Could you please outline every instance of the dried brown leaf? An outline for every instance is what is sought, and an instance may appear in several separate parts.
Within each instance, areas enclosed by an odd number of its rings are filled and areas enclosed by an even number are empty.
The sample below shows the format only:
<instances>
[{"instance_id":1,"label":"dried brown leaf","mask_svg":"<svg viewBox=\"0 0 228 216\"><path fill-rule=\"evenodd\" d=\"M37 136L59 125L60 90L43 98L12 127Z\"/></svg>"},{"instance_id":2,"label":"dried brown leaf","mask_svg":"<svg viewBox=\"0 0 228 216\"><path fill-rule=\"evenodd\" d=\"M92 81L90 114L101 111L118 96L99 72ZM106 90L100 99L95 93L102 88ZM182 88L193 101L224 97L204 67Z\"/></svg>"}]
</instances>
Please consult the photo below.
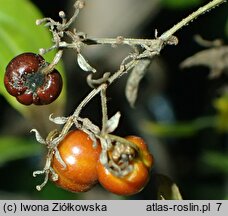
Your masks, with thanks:
<instances>
[{"instance_id":1,"label":"dried brown leaf","mask_svg":"<svg viewBox=\"0 0 228 216\"><path fill-rule=\"evenodd\" d=\"M106 124L106 130L105 128L106 133L112 133L118 126L121 115L120 112L118 112L108 120Z\"/></svg>"},{"instance_id":2,"label":"dried brown leaf","mask_svg":"<svg viewBox=\"0 0 228 216\"><path fill-rule=\"evenodd\" d=\"M151 60L149 59L143 59L138 62L138 63L133 69L131 73L128 78L125 90L125 94L127 99L131 106L132 107L134 107L135 102L137 98L138 92L139 84L141 80L144 76L146 72L146 71L149 66L151 62Z\"/></svg>"},{"instance_id":3,"label":"dried brown leaf","mask_svg":"<svg viewBox=\"0 0 228 216\"><path fill-rule=\"evenodd\" d=\"M221 73L222 73L228 70L228 46L222 46L220 47L210 48L199 52L192 56L184 60L180 65L181 68L186 68L196 66L205 66L209 68L210 70L209 78L215 78L221 75Z\"/></svg>"},{"instance_id":4,"label":"dried brown leaf","mask_svg":"<svg viewBox=\"0 0 228 216\"><path fill-rule=\"evenodd\" d=\"M92 67L84 57L79 53L78 52L77 59L78 65L79 65L81 69L87 72L91 72L95 73L96 71L96 69Z\"/></svg>"}]
</instances>

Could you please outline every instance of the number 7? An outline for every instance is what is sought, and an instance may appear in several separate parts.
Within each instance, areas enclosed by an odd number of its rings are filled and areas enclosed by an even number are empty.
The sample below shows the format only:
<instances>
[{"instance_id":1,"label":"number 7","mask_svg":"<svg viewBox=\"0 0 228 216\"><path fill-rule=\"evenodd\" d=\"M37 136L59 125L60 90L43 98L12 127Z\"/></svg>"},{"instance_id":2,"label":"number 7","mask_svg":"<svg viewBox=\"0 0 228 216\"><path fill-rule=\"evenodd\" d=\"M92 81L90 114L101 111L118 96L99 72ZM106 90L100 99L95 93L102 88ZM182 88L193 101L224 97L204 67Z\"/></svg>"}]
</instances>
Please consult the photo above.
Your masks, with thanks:
<instances>
[{"instance_id":1,"label":"number 7","mask_svg":"<svg viewBox=\"0 0 228 216\"><path fill-rule=\"evenodd\" d=\"M223 203L215 203L218 205L217 210L218 211L219 211L222 204Z\"/></svg>"}]
</instances>

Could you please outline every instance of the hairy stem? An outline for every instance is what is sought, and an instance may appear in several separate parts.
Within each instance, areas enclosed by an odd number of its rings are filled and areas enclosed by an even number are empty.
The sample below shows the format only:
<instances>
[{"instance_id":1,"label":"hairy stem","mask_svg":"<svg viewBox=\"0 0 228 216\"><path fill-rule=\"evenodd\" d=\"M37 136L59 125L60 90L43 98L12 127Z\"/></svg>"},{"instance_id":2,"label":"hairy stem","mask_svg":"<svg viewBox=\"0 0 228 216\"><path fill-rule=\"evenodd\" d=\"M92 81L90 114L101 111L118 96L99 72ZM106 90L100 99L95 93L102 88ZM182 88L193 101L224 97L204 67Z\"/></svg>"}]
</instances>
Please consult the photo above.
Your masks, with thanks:
<instances>
[{"instance_id":1,"label":"hairy stem","mask_svg":"<svg viewBox=\"0 0 228 216\"><path fill-rule=\"evenodd\" d=\"M94 97L100 92L105 84L101 84L98 88L92 90L82 101L78 106L73 114L73 116L78 117L83 107Z\"/></svg>"},{"instance_id":2,"label":"hairy stem","mask_svg":"<svg viewBox=\"0 0 228 216\"><path fill-rule=\"evenodd\" d=\"M125 38L120 36L116 38L89 38L84 40L83 42L89 45L102 44L111 44L109 45L118 44L137 45L145 44L146 45L151 45L151 43L155 42L155 39L143 39Z\"/></svg>"},{"instance_id":3,"label":"hairy stem","mask_svg":"<svg viewBox=\"0 0 228 216\"><path fill-rule=\"evenodd\" d=\"M101 98L102 114L102 133L104 133L106 128L106 126L108 119L107 103L106 91L107 85L104 85L104 88L102 88L101 92L100 96L101 94Z\"/></svg>"},{"instance_id":4,"label":"hairy stem","mask_svg":"<svg viewBox=\"0 0 228 216\"><path fill-rule=\"evenodd\" d=\"M162 34L159 38L165 41L166 41L176 32L184 26L185 26L189 23L195 19L199 16L212 9L220 4L224 2L226 2L226 0L214 0L201 7L197 10L185 18L175 25L170 29Z\"/></svg>"}]
</instances>

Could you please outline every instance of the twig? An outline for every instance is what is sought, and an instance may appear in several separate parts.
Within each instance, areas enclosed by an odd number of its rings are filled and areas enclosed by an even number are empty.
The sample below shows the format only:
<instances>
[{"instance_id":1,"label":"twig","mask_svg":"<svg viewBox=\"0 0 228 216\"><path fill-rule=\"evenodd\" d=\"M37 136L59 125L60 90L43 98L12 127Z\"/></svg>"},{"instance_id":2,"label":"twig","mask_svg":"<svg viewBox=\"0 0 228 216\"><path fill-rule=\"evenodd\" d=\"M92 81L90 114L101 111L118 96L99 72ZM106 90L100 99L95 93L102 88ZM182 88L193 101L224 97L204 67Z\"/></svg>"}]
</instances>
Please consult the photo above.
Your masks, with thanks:
<instances>
[{"instance_id":1,"label":"twig","mask_svg":"<svg viewBox=\"0 0 228 216\"><path fill-rule=\"evenodd\" d=\"M209 11L215 7L221 4L222 3L226 2L226 0L212 0L212 1L205 5L201 7L197 10L181 21L175 25L170 29L161 35L159 38L165 41L166 41L176 32L184 26L191 22L199 16Z\"/></svg>"}]
</instances>

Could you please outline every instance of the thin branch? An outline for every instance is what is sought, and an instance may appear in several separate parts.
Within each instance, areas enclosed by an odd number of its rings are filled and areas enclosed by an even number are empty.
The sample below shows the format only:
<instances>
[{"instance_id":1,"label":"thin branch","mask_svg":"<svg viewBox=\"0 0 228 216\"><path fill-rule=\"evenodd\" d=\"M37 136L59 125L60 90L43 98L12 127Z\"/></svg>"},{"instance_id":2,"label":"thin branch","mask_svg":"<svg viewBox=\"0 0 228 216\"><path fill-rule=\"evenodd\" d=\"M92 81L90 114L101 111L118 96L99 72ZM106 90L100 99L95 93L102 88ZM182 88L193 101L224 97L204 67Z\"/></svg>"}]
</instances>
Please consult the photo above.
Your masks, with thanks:
<instances>
[{"instance_id":1,"label":"thin branch","mask_svg":"<svg viewBox=\"0 0 228 216\"><path fill-rule=\"evenodd\" d=\"M162 34L159 38L162 40L166 41L176 32L184 26L185 26L189 23L195 19L199 16L207 12L217 6L221 4L222 3L226 2L226 0L214 0L201 7L197 10L172 27L172 28Z\"/></svg>"},{"instance_id":2,"label":"thin branch","mask_svg":"<svg viewBox=\"0 0 228 216\"><path fill-rule=\"evenodd\" d=\"M72 116L77 117L78 117L83 107L94 97L102 90L104 84L101 85L97 88L92 90L82 101L78 106Z\"/></svg>"},{"instance_id":3,"label":"thin branch","mask_svg":"<svg viewBox=\"0 0 228 216\"><path fill-rule=\"evenodd\" d=\"M101 91L100 93L101 99L102 115L102 133L106 132L105 131L108 119L107 103L107 99L106 94L107 85L104 85L104 86Z\"/></svg>"},{"instance_id":4,"label":"thin branch","mask_svg":"<svg viewBox=\"0 0 228 216\"><path fill-rule=\"evenodd\" d=\"M140 45L144 44L150 46L148 45L152 45L151 44L156 42L156 39L142 39L126 38L119 36L116 38L88 38L83 41L85 43L89 45L102 44L118 45L119 44L126 44L131 46L132 45Z\"/></svg>"}]
</instances>

